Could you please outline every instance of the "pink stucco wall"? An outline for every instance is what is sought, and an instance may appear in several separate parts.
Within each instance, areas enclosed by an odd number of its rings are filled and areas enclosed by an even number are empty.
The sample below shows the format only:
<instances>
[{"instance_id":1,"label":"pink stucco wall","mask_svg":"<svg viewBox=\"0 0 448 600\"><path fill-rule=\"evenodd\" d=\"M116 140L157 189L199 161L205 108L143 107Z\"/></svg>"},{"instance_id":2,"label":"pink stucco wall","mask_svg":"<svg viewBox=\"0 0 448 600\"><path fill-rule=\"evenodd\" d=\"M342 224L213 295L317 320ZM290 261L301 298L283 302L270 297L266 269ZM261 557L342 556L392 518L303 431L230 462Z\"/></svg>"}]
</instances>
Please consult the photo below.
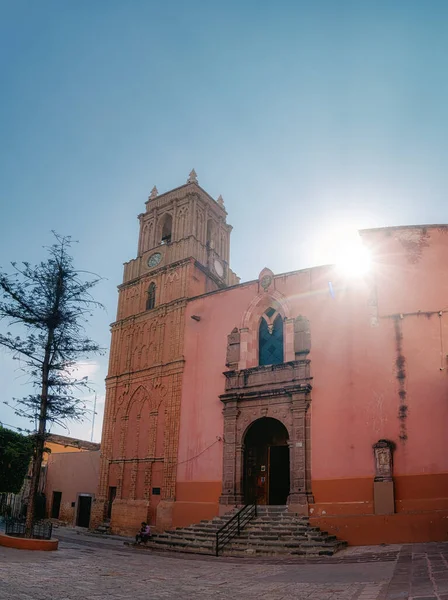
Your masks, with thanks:
<instances>
[{"instance_id":1,"label":"pink stucco wall","mask_svg":"<svg viewBox=\"0 0 448 600\"><path fill-rule=\"evenodd\" d=\"M313 380L311 413L312 480L373 477L372 444L382 437L396 441L395 474L402 475L448 472L448 454L444 451L446 424L448 420L448 384L445 353L448 349L448 313L426 315L409 315L405 313L447 310L448 304L448 279L445 274L448 261L448 236L445 229L427 229L367 230L362 236L375 253L373 275L363 279L346 280L331 266L276 276L275 289L286 298L292 316L304 315L310 320L312 347L310 355ZM223 393L227 336L235 326L240 328L248 306L259 292L258 281L196 299L188 304L184 352L186 360L183 381L179 451L178 482L221 481L222 459L222 405L218 396ZM398 393L402 383L406 394L407 416L400 420L398 414L400 399ZM397 378L397 354L405 359L405 377L401 383ZM402 314L398 326L402 336L398 349L395 314ZM377 326L372 326L371 319L376 310ZM329 292L328 281L333 283L334 297ZM399 435L405 431L408 440L400 441ZM200 315L200 321L191 320L192 315Z\"/></svg>"},{"instance_id":2,"label":"pink stucco wall","mask_svg":"<svg viewBox=\"0 0 448 600\"><path fill-rule=\"evenodd\" d=\"M99 469L100 451L83 451L85 452L51 454L49 457L45 492L47 500L47 509L51 512L51 504L54 491L62 492L61 503L60 519L72 524L74 523L75 513L76 507L72 507L71 504L77 501L78 494L90 494L94 496L98 485Z\"/></svg>"}]
</instances>

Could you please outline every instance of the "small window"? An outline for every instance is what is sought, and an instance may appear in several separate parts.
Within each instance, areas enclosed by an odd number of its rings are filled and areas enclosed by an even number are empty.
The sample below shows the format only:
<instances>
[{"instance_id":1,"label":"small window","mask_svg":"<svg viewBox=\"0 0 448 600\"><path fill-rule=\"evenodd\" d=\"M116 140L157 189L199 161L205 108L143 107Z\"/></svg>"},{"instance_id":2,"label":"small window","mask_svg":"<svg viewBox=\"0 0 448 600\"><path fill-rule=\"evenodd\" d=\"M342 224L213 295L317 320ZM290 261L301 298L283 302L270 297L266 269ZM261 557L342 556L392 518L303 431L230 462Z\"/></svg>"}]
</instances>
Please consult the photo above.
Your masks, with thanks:
<instances>
[{"instance_id":1,"label":"small window","mask_svg":"<svg viewBox=\"0 0 448 600\"><path fill-rule=\"evenodd\" d=\"M155 307L156 295L156 287L155 282L151 283L148 289L148 294L146 306L146 309L149 310L153 309Z\"/></svg>"},{"instance_id":2,"label":"small window","mask_svg":"<svg viewBox=\"0 0 448 600\"><path fill-rule=\"evenodd\" d=\"M269 324L263 316L261 319L259 329L259 365L274 365L284 363L283 338L283 321L280 315L278 314L274 321ZM269 316L268 311L265 312Z\"/></svg>"},{"instance_id":3,"label":"small window","mask_svg":"<svg viewBox=\"0 0 448 600\"><path fill-rule=\"evenodd\" d=\"M172 217L170 214L166 214L163 218L162 224L161 237L161 244L167 244L171 243L172 239Z\"/></svg>"}]
</instances>

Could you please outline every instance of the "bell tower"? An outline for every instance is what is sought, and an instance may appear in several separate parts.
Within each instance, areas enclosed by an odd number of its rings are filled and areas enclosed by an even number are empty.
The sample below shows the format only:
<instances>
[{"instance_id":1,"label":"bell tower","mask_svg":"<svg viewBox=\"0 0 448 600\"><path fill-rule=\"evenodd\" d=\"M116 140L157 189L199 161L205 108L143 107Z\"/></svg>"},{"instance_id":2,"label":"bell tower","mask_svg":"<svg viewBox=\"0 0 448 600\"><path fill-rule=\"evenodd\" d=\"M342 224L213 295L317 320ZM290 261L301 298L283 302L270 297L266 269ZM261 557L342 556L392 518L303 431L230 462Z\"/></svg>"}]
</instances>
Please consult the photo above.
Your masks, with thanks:
<instances>
[{"instance_id":1,"label":"bell tower","mask_svg":"<svg viewBox=\"0 0 448 600\"><path fill-rule=\"evenodd\" d=\"M140 229L137 260L128 263L129 267L125 272L125 278L139 276L153 269L170 265L186 258L193 258L219 289L239 282L229 266L230 235L232 228L226 221L227 214L221 195L216 201L199 186L196 173L193 168L186 184L162 195L158 194L157 187L153 188L146 204L146 212L139 215Z\"/></svg>"},{"instance_id":2,"label":"bell tower","mask_svg":"<svg viewBox=\"0 0 448 600\"><path fill-rule=\"evenodd\" d=\"M123 282L119 287L117 318L111 327L111 341L108 374L106 380L106 396L99 487L92 514L92 526L109 519L112 531L126 535L135 533L142 521L156 524L161 530L170 527L176 490L176 471L184 358L185 308L190 298L236 284L239 280L229 267L229 245L231 226L226 223L227 214L221 196L216 201L198 185L196 173L192 169L186 184L161 195L154 186L146 204L146 211L139 215L140 227L137 257L124 264Z\"/></svg>"}]
</instances>

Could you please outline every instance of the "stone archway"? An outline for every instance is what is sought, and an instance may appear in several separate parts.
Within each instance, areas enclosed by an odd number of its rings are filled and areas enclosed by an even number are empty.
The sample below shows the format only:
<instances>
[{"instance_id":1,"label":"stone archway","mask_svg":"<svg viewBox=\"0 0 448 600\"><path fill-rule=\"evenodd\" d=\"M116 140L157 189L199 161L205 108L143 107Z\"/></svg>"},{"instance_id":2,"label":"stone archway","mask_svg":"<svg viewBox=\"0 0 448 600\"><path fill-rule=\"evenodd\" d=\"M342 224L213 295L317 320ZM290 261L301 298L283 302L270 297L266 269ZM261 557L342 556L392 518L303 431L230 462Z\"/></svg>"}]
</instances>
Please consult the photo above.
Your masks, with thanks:
<instances>
[{"instance_id":1,"label":"stone archway","mask_svg":"<svg viewBox=\"0 0 448 600\"><path fill-rule=\"evenodd\" d=\"M292 511L308 514L308 502L312 501L310 462L311 451L310 440L310 414L308 410L311 399L310 361L306 359L277 365L261 366L256 368L225 372L226 382L226 392L219 397L224 405L224 439L222 493L220 499L221 509L223 513L236 505L242 505L245 501L245 470L246 434L253 423L262 418L271 418L281 422L288 434L287 442L289 449L290 487L287 503Z\"/></svg>"},{"instance_id":2,"label":"stone archway","mask_svg":"<svg viewBox=\"0 0 448 600\"><path fill-rule=\"evenodd\" d=\"M245 505L255 501L259 504L286 505L290 492L290 479L289 434L286 428L279 420L268 417L264 417L253 422L245 432L244 439L243 491Z\"/></svg>"}]
</instances>

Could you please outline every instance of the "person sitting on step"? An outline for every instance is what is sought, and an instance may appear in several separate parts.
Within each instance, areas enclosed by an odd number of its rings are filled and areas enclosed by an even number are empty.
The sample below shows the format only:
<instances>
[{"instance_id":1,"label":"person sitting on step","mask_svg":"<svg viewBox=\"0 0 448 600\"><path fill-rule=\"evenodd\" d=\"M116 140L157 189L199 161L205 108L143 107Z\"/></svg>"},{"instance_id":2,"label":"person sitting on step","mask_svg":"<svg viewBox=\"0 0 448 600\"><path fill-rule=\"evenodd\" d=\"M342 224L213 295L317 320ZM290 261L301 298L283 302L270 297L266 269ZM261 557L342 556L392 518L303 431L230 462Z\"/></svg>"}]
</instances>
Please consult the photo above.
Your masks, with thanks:
<instances>
[{"instance_id":1,"label":"person sitting on step","mask_svg":"<svg viewBox=\"0 0 448 600\"><path fill-rule=\"evenodd\" d=\"M140 544L141 542L146 543L151 537L150 527L146 522L142 522L141 524L141 528L137 535L136 536L136 544Z\"/></svg>"}]
</instances>

